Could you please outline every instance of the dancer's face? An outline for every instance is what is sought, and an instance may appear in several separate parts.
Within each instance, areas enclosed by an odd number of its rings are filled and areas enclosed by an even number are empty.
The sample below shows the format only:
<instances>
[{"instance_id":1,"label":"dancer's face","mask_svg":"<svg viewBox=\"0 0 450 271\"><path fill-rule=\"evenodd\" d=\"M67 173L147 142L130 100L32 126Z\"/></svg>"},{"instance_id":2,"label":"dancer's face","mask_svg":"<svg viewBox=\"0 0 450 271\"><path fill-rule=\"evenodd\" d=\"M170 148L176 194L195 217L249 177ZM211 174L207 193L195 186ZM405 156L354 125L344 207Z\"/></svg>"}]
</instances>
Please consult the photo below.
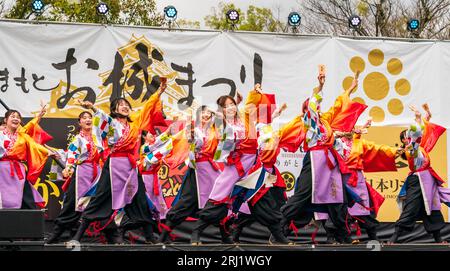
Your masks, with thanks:
<instances>
[{"instance_id":1,"label":"dancer's face","mask_svg":"<svg viewBox=\"0 0 450 271\"><path fill-rule=\"evenodd\" d=\"M117 107L116 112L126 117L128 117L131 111L131 109L127 102L122 100L118 103Z\"/></svg>"},{"instance_id":2,"label":"dancer's face","mask_svg":"<svg viewBox=\"0 0 450 271\"><path fill-rule=\"evenodd\" d=\"M205 123L211 120L212 116L212 112L210 110L206 109L202 111L201 115L201 119L203 123Z\"/></svg>"},{"instance_id":3,"label":"dancer's face","mask_svg":"<svg viewBox=\"0 0 450 271\"><path fill-rule=\"evenodd\" d=\"M155 138L152 133L148 132L145 137L145 142L148 144L153 144L155 142Z\"/></svg>"},{"instance_id":4,"label":"dancer's face","mask_svg":"<svg viewBox=\"0 0 450 271\"><path fill-rule=\"evenodd\" d=\"M5 122L6 124L6 128L7 128L12 131L16 131L19 127L21 123L21 116L16 112L14 112L7 118Z\"/></svg>"},{"instance_id":5,"label":"dancer's face","mask_svg":"<svg viewBox=\"0 0 450 271\"><path fill-rule=\"evenodd\" d=\"M406 136L406 130L405 130L400 133L400 137L401 141L404 146L407 146L409 142L408 141L407 137Z\"/></svg>"},{"instance_id":6,"label":"dancer's face","mask_svg":"<svg viewBox=\"0 0 450 271\"><path fill-rule=\"evenodd\" d=\"M408 145L408 139L406 138L402 138L402 142L404 145Z\"/></svg>"},{"instance_id":7,"label":"dancer's face","mask_svg":"<svg viewBox=\"0 0 450 271\"><path fill-rule=\"evenodd\" d=\"M227 119L232 119L236 116L237 112L237 108L233 100L229 98L225 101L224 108L224 113Z\"/></svg>"},{"instance_id":8,"label":"dancer's face","mask_svg":"<svg viewBox=\"0 0 450 271\"><path fill-rule=\"evenodd\" d=\"M79 121L80 128L83 130L91 130L92 128L92 116L86 113L84 114L83 114Z\"/></svg>"}]
</instances>

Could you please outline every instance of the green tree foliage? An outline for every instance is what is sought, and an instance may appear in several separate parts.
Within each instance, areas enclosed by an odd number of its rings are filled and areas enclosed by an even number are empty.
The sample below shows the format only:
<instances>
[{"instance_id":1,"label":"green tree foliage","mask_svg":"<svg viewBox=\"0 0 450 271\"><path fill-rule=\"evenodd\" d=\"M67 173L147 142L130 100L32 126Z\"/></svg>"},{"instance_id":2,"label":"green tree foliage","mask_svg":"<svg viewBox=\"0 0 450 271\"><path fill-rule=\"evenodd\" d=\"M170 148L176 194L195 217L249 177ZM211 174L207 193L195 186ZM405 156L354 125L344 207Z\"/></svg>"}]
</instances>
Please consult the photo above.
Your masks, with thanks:
<instances>
[{"instance_id":1,"label":"green tree foliage","mask_svg":"<svg viewBox=\"0 0 450 271\"><path fill-rule=\"evenodd\" d=\"M5 18L18 19L35 19L53 21L91 23L105 23L118 24L135 25L158 26L162 25L164 19L162 13L157 12L155 0L103 0L109 7L109 13L105 16L99 16L96 11L96 7L99 2L98 0L49 0L45 1L46 5L42 14L38 15L34 14L31 9L31 0L17 0L14 4L8 11L4 12Z\"/></svg>"},{"instance_id":2,"label":"green tree foliage","mask_svg":"<svg viewBox=\"0 0 450 271\"><path fill-rule=\"evenodd\" d=\"M235 24L236 30L253 31L258 31L277 32L282 30L283 24L277 19L273 15L271 10L266 8L262 8L250 5L245 14L241 9L235 7L233 3L227 4L221 2L217 8L219 9L213 8L212 13L204 18L206 26L213 29L221 30L225 30L230 29L230 23L227 21L226 12L231 9L234 9L238 11L240 15L240 20Z\"/></svg>"}]
</instances>

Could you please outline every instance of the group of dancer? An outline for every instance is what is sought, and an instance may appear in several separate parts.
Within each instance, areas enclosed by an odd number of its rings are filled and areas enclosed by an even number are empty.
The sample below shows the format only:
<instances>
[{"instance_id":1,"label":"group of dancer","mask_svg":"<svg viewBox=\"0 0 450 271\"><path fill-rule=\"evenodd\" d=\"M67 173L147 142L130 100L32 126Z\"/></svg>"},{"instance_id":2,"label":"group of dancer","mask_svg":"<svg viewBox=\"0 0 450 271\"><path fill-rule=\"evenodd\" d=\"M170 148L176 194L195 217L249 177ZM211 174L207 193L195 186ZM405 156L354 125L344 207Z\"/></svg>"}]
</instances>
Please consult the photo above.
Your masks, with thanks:
<instances>
[{"instance_id":1,"label":"group of dancer","mask_svg":"<svg viewBox=\"0 0 450 271\"><path fill-rule=\"evenodd\" d=\"M141 228L146 243L172 243L173 230L189 217L196 219L191 236L191 245L200 245L203 231L210 225L219 227L222 244L238 243L243 229L254 222L258 222L270 230L269 244L295 244L288 238L292 232L315 221L321 223L327 232L327 243L351 243L351 225L359 225L366 230L370 240L377 240L377 215L384 198L365 180L364 172L396 171L396 157L401 156L408 161L410 171L399 195L402 210L389 243L396 243L404 232L411 231L418 220L423 221L426 231L433 235L435 242L443 242L440 232L445 224L441 211L441 203L450 203L450 191L442 186L444 182L432 168L429 153L446 129L430 122L431 114L428 104L423 105L424 118L415 106L410 107L415 117L409 128L400 134L401 147L393 147L368 141L362 138L372 123L369 119L363 126L356 126L359 117L367 106L351 100L350 96L358 86L357 73L349 89L343 91L328 111L321 111L325 74L323 68L319 73L317 86L292 119L277 131L271 124L286 108L286 103L276 108L271 97L262 91L260 84L256 84L241 107L242 97L221 96L217 100L217 111L203 104L186 122L182 129L166 123L160 98L167 86L166 80L162 80L159 89L143 104L143 108L135 113L126 98L118 98L111 102L109 115L90 102L78 100L80 106L86 109L78 117L79 131L65 151L59 151L46 145L39 122L46 112L45 105L37 117L23 127L21 114L15 110L7 110L0 129L0 208L27 209L42 207L43 199L33 187L49 156L62 161L64 168L60 170L64 180L63 189L65 193L61 211L55 222L53 233L45 242L56 243L65 231L69 231L73 240L80 241L85 233L103 232L110 243L124 243L125 232ZM295 152L300 149L305 153L301 172L297 179L293 196L287 198L285 182L276 166L277 157L281 150ZM186 162L188 166L181 187L170 209L166 205L157 173L164 162L174 168ZM163 132L158 132L157 126L164 127ZM159 234L157 239L154 233L155 228Z\"/></svg>"}]
</instances>

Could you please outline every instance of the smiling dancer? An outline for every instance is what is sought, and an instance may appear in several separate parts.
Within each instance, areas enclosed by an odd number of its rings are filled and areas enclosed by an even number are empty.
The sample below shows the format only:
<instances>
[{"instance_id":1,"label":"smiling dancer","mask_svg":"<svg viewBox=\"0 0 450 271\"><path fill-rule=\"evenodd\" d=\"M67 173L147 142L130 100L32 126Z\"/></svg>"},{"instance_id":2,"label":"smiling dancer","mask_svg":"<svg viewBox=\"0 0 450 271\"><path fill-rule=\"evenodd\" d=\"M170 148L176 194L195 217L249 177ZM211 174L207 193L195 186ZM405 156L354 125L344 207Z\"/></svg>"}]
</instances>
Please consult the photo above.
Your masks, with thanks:
<instances>
[{"instance_id":1,"label":"smiling dancer","mask_svg":"<svg viewBox=\"0 0 450 271\"><path fill-rule=\"evenodd\" d=\"M249 171L256 161L257 143L256 130L255 126L257 109L261 100L262 94L260 84L256 84L254 89L249 93L244 107L243 114L238 114L237 104L233 97L229 96L221 96L217 101L220 111L220 115L223 115L222 122L216 126L220 135L220 141L214 156L214 160L225 163L224 169L215 181L215 182L208 200L205 206L199 213L199 219L196 223L191 238L191 244L196 245L200 244L200 237L202 232L210 225L219 225L221 221L227 217L229 204L232 202L230 196L236 182L242 179ZM232 243L224 227L220 227L221 238L223 243Z\"/></svg>"},{"instance_id":2,"label":"smiling dancer","mask_svg":"<svg viewBox=\"0 0 450 271\"><path fill-rule=\"evenodd\" d=\"M54 153L36 142L31 135L33 130L40 129L37 124L45 112L43 108L38 117L29 122L26 126L21 127L22 117L19 111L9 109L5 114L2 127L0 130L0 209L35 209L44 207L44 201L33 185L39 177L46 163L48 156L54 156Z\"/></svg>"},{"instance_id":3,"label":"smiling dancer","mask_svg":"<svg viewBox=\"0 0 450 271\"><path fill-rule=\"evenodd\" d=\"M114 220L119 226L124 214L134 223L144 227L144 232L149 233L146 237L151 241L153 234L152 225L154 221L145 192L145 187L137 168L138 152L140 145L140 134L142 130L149 130L152 123L152 119L158 104L160 95L164 92L166 85L164 80L158 90L150 98L139 112L131 114L131 105L125 98L118 98L111 102L109 115L96 108L89 102L79 102L83 107L94 110L93 142L100 150L104 149L102 142L106 139L111 152L102 169L95 196L91 200L82 214L81 224L73 239L79 241L91 222L105 219L109 219L107 226ZM121 234L116 234L115 243L122 243Z\"/></svg>"},{"instance_id":4,"label":"smiling dancer","mask_svg":"<svg viewBox=\"0 0 450 271\"><path fill-rule=\"evenodd\" d=\"M93 185L99 181L101 169L100 164L101 156L92 138L92 113L85 111L78 116L78 123L80 130L78 134L74 137L68 147L66 154L66 166L62 173L63 177L67 180L63 187L65 193L61 211L55 221L55 225L52 236L47 241L47 243L53 243L58 241L59 237L63 234L65 230L71 230L78 222L82 212L90 200L86 195Z\"/></svg>"},{"instance_id":5,"label":"smiling dancer","mask_svg":"<svg viewBox=\"0 0 450 271\"><path fill-rule=\"evenodd\" d=\"M403 203L401 214L395 225L395 231L389 241L389 245L397 242L402 233L407 232L412 230L417 220L422 220L426 231L432 234L435 242L439 243L443 242L440 231L445 225L444 219L441 212L441 203L449 204L450 200L450 190L443 187L444 180L438 176L431 166L431 160L429 155L441 135L445 132L445 128L430 122L431 117L431 113L427 104L422 105L427 115L422 120L421 113L413 106L409 106L415 115L415 123L410 125L408 130L401 131L400 138L403 145L405 152L404 158L408 161L410 172L399 194L399 198L402 198Z\"/></svg>"},{"instance_id":6,"label":"smiling dancer","mask_svg":"<svg viewBox=\"0 0 450 271\"><path fill-rule=\"evenodd\" d=\"M358 85L355 79L349 90L345 91L344 95L339 96L329 111L322 113L320 109L320 104L322 100L322 89L325 82L325 74L320 72L318 77L319 87L315 88L311 97L304 104L303 109L304 115L303 119L306 135L304 143L304 148L306 152L301 173L297 180L295 192L281 209L283 216L282 225L286 235L291 221L304 220L304 226L308 224L312 218L314 211L327 212L336 228L336 237L339 242L349 242L349 233L346 228L347 208L347 191L343 181L343 175L350 173L342 157L335 149L335 137L332 130L348 131L352 129L359 116L364 111L365 106L351 101L346 93L350 93Z\"/></svg>"}]
</instances>

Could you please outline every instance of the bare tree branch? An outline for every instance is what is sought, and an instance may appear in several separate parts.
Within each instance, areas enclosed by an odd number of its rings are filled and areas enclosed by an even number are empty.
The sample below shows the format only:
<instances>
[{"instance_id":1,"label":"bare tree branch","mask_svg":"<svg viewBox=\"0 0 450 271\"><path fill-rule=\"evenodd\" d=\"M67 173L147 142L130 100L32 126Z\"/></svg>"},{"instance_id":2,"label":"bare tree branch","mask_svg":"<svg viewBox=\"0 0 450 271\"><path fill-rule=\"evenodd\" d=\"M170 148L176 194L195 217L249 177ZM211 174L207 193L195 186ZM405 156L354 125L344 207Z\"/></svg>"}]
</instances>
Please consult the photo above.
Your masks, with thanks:
<instances>
[{"instance_id":1,"label":"bare tree branch","mask_svg":"<svg viewBox=\"0 0 450 271\"><path fill-rule=\"evenodd\" d=\"M339 35L350 35L353 31L348 26L348 18L353 14L359 15L362 19L362 26L354 32L359 35L366 36L401 37L409 37L412 35L418 38L431 38L448 39L450 34L449 24L450 16L450 0L413 0L409 2L393 0L331 0L327 1L315 0L305 0L300 3L300 7L306 18L303 27L305 32L312 33L331 33ZM412 33L407 30L406 26L409 19L414 18L420 20L420 26L418 30Z\"/></svg>"},{"instance_id":2,"label":"bare tree branch","mask_svg":"<svg viewBox=\"0 0 450 271\"><path fill-rule=\"evenodd\" d=\"M5 8L5 2L4 0L0 0L0 17L3 17L3 15Z\"/></svg>"}]
</instances>

